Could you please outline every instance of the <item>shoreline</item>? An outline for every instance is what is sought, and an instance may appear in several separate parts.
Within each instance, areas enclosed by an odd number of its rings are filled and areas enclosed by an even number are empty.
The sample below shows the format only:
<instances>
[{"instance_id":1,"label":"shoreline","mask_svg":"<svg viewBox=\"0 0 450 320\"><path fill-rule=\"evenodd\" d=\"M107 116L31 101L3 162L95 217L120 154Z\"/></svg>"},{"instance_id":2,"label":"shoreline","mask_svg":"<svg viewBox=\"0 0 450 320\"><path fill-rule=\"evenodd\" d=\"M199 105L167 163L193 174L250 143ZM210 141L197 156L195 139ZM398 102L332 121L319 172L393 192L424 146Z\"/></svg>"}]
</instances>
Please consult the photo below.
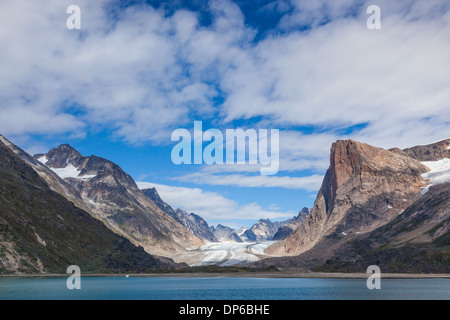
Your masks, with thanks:
<instances>
[{"instance_id":1,"label":"shoreline","mask_svg":"<svg viewBox=\"0 0 450 320\"><path fill-rule=\"evenodd\" d=\"M249 272L223 273L210 273L206 272L192 273L158 273L136 274L81 274L81 277L102 277L106 278L111 277L117 277L124 278L128 275L131 278L217 278L290 278L313 279L366 279L371 275L366 273L324 273L314 272L314 273L290 271L281 271L279 272ZM450 279L450 274L417 274L397 273L381 273L381 279ZM9 274L7 275L0 275L0 279L5 278L67 278L72 274Z\"/></svg>"}]
</instances>

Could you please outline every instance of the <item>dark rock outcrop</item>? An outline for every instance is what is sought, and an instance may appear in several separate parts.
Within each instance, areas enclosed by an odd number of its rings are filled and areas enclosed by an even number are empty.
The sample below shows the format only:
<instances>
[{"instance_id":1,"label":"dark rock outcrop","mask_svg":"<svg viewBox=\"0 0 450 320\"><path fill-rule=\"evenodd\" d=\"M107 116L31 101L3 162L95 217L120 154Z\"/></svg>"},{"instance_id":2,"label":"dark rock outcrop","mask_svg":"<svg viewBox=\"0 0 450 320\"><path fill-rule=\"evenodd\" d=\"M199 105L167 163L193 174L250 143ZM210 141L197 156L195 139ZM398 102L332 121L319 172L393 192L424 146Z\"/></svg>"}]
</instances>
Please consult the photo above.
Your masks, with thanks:
<instances>
[{"instance_id":1,"label":"dark rock outcrop","mask_svg":"<svg viewBox=\"0 0 450 320\"><path fill-rule=\"evenodd\" d=\"M259 240L252 230L248 229L247 231L246 229L240 237L242 240L243 236L245 238L247 242L255 242Z\"/></svg>"}]
</instances>

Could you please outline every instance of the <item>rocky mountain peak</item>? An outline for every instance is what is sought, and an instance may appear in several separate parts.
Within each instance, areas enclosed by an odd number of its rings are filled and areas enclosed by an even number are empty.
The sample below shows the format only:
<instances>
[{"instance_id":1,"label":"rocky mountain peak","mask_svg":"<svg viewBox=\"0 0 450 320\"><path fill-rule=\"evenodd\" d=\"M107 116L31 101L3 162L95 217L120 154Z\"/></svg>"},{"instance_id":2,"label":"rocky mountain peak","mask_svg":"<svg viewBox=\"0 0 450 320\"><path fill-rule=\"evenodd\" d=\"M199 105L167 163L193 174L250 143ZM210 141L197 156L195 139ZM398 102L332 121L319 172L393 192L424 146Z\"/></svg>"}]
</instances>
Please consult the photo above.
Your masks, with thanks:
<instances>
[{"instance_id":1,"label":"rocky mountain peak","mask_svg":"<svg viewBox=\"0 0 450 320\"><path fill-rule=\"evenodd\" d=\"M275 244L266 252L273 253L299 253L310 249L320 239L327 235L336 234L346 235L352 233L363 233L368 232L390 221L397 216L419 197L422 189L426 184L421 175L429 169L416 160L404 154L387 150L352 140L341 140L334 143L330 150L330 166L325 176L312 211L300 226L284 240Z\"/></svg>"},{"instance_id":2,"label":"rocky mountain peak","mask_svg":"<svg viewBox=\"0 0 450 320\"><path fill-rule=\"evenodd\" d=\"M437 161L446 158L450 159L450 139L446 139L429 145L414 146L416 147L409 148L402 150L405 154L417 160L422 161Z\"/></svg>"},{"instance_id":3,"label":"rocky mountain peak","mask_svg":"<svg viewBox=\"0 0 450 320\"><path fill-rule=\"evenodd\" d=\"M93 155L86 157L69 145L61 145L51 150L46 155L36 155L35 157L68 183L80 196L84 203L95 217L102 221L113 231L126 237L135 244L143 247L147 252L160 255L171 255L187 249L196 248L204 243L195 236L162 209L139 189L133 178L112 161Z\"/></svg>"},{"instance_id":4,"label":"rocky mountain peak","mask_svg":"<svg viewBox=\"0 0 450 320\"><path fill-rule=\"evenodd\" d=\"M131 185L135 188L136 186L134 180L127 174L116 164L106 159L94 155L90 155L84 165L81 169L82 169L80 174L83 175L87 174L103 176L106 175L111 175L116 179Z\"/></svg>"},{"instance_id":5,"label":"rocky mountain peak","mask_svg":"<svg viewBox=\"0 0 450 320\"><path fill-rule=\"evenodd\" d=\"M227 226L221 225L223 224L219 224L214 228L212 225L210 228L213 233L215 238L219 241L224 241L243 242L241 238L238 235L235 230Z\"/></svg>"},{"instance_id":6,"label":"rocky mountain peak","mask_svg":"<svg viewBox=\"0 0 450 320\"><path fill-rule=\"evenodd\" d=\"M305 220L310 213L311 213L312 209L305 207L299 212L299 214L291 219L285 221L285 225L281 224L279 228L274 235L273 234L272 240L283 240L287 238L292 232L292 231L296 229L301 222Z\"/></svg>"},{"instance_id":7,"label":"rocky mountain peak","mask_svg":"<svg viewBox=\"0 0 450 320\"><path fill-rule=\"evenodd\" d=\"M306 207L303 207L301 211L300 210L299 215L308 215L311 211L311 209Z\"/></svg>"},{"instance_id":8,"label":"rocky mountain peak","mask_svg":"<svg viewBox=\"0 0 450 320\"><path fill-rule=\"evenodd\" d=\"M140 190L150 199L162 210L168 214L175 219L176 219L177 215L174 209L169 205L163 201L156 189L157 188L148 188Z\"/></svg>"},{"instance_id":9,"label":"rocky mountain peak","mask_svg":"<svg viewBox=\"0 0 450 320\"><path fill-rule=\"evenodd\" d=\"M406 193L415 192L425 185L421 175L429 170L418 161L408 156L371 146L367 144L351 140L341 140L334 143L331 148L330 157L330 167L325 179L323 187L327 193L325 197L327 204L327 211L331 212L333 208L333 204L336 200L337 190L348 184L350 188L356 188L376 192L388 192L395 191L400 185Z\"/></svg>"},{"instance_id":10,"label":"rocky mountain peak","mask_svg":"<svg viewBox=\"0 0 450 320\"><path fill-rule=\"evenodd\" d=\"M154 200L156 200L157 199L162 201L160 196L157 191L156 188L146 188L148 189L144 189L146 195Z\"/></svg>"},{"instance_id":11,"label":"rocky mountain peak","mask_svg":"<svg viewBox=\"0 0 450 320\"><path fill-rule=\"evenodd\" d=\"M68 144L62 144L56 148L51 149L45 156L47 161L46 165L53 168L65 168L69 164L73 165L77 169L82 163L86 161L86 158L74 148ZM36 155L35 158L39 158L43 155Z\"/></svg>"}]
</instances>

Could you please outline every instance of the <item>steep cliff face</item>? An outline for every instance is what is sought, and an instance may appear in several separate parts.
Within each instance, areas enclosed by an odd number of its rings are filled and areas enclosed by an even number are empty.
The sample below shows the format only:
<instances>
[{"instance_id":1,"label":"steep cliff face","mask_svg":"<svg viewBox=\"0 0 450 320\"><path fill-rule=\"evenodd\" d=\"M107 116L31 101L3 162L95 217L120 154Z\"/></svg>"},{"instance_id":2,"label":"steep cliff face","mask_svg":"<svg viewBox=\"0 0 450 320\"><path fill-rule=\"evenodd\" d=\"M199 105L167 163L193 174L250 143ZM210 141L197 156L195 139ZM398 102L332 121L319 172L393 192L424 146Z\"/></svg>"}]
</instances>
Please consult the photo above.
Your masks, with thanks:
<instances>
[{"instance_id":1,"label":"steep cliff face","mask_svg":"<svg viewBox=\"0 0 450 320\"><path fill-rule=\"evenodd\" d=\"M170 268L178 266L173 262L167 259L163 262L147 253L141 248L135 246L128 240L114 233L99 221L50 188L47 182L51 175L47 176L47 180L43 179L33 166L21 158L31 158L8 141L7 145L0 140L0 273L65 273L68 266L73 265L78 265L83 273L96 272L148 272L158 268ZM60 182L53 182L54 186Z\"/></svg>"},{"instance_id":2,"label":"steep cliff face","mask_svg":"<svg viewBox=\"0 0 450 320\"><path fill-rule=\"evenodd\" d=\"M325 176L311 213L285 240L279 241L265 251L270 254L283 255L297 255L307 251L312 248L322 239L327 236L338 235L344 236L352 234L360 234L369 232L391 221L416 200L420 195L422 189L426 184L421 175L429 169L416 160L404 154L375 147L351 140L337 141L332 145L330 155L330 167Z\"/></svg>"},{"instance_id":3,"label":"steep cliff face","mask_svg":"<svg viewBox=\"0 0 450 320\"><path fill-rule=\"evenodd\" d=\"M134 180L117 165L110 161L96 156L85 157L68 145L63 145L51 150L45 155L35 155L39 160L55 172L76 190L89 210L96 217L102 221L111 229L127 238L135 244L142 246L148 253L167 256L190 249L194 249L203 244L201 240L194 236L183 226L163 211L139 189Z\"/></svg>"}]
</instances>

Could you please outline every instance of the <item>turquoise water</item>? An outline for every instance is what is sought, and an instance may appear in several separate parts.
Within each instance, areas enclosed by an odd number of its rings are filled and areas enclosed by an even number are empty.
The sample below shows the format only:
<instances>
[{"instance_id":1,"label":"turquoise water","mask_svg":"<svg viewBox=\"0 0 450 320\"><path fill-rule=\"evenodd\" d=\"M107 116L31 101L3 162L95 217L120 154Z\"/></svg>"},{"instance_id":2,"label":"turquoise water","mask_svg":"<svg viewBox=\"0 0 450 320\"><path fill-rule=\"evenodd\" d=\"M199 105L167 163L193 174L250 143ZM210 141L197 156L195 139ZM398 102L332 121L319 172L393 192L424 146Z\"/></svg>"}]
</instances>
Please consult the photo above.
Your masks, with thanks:
<instances>
[{"instance_id":1,"label":"turquoise water","mask_svg":"<svg viewBox=\"0 0 450 320\"><path fill-rule=\"evenodd\" d=\"M354 299L450 299L450 279L381 279L381 290L367 290L365 279L317 279L241 278L150 278L84 277L81 280L81 290L68 290L66 286L66 278L0 278L0 300L11 299L74 299L107 300L221 300L314 300L337 299L341 300Z\"/></svg>"}]
</instances>

